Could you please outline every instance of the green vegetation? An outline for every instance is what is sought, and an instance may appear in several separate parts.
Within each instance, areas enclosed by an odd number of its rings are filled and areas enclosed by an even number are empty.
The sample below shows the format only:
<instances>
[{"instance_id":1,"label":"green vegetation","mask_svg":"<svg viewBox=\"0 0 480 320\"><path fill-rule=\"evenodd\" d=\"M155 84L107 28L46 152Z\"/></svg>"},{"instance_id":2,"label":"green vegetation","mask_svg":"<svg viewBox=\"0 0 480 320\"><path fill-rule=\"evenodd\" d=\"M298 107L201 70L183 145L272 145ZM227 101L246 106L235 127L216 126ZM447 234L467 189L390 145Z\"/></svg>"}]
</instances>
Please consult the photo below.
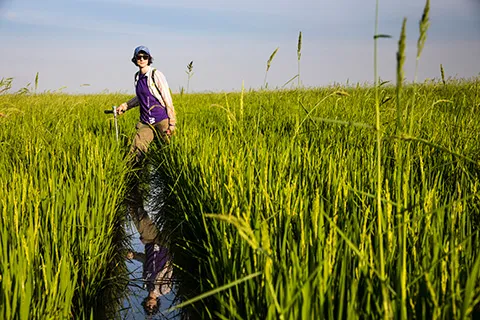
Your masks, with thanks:
<instances>
[{"instance_id":1,"label":"green vegetation","mask_svg":"<svg viewBox=\"0 0 480 320\"><path fill-rule=\"evenodd\" d=\"M107 312L116 307L114 298L121 294L117 289L122 286L121 280L125 270L121 248L123 233L122 223L123 217L117 210L124 192L126 165L122 152L115 141L110 121L102 112L103 107L115 100L116 96L94 96L88 97L46 94L29 96L16 94L0 96L0 110L3 115L0 119L0 269L0 319L48 319L89 318L93 313Z\"/></svg>"},{"instance_id":2,"label":"green vegetation","mask_svg":"<svg viewBox=\"0 0 480 320\"><path fill-rule=\"evenodd\" d=\"M220 94L193 94L176 99L182 124L167 151L156 155L170 178L170 186L176 202L177 224L184 220L181 238L177 239L177 251L200 261L194 266L176 261L198 281L205 299L192 305L204 317L279 319L343 318L380 318L387 314L396 318L459 318L470 313L480 300L477 278L479 199L479 148L476 137L480 124L477 114L480 107L478 79L451 81L446 86L437 82L403 86L402 90L385 86L379 87L381 129L381 159L377 165L375 88L333 88L287 91ZM412 124L409 132L398 131L397 99L402 101L404 122ZM383 212L381 236L378 231L377 166L381 170L380 204ZM236 281L241 283L211 295L207 293ZM380 240L384 250L381 256ZM388 290L382 294L382 285Z\"/></svg>"},{"instance_id":3,"label":"green vegetation","mask_svg":"<svg viewBox=\"0 0 480 320\"><path fill-rule=\"evenodd\" d=\"M181 226L174 240L178 273L195 278L202 298L186 306L203 317L250 318L310 318L314 316L361 318L379 318L387 312L393 316L447 318L468 316L480 300L478 284L479 148L475 138L479 129L479 79L434 82L396 87L384 85L378 87L382 153L377 164L376 88L358 86L284 91L176 95L175 99L180 124L171 144L151 154L150 160L164 172L172 202L169 222ZM112 103L126 99L125 95L70 96L61 94L21 95L0 95L0 167L0 213L0 317L5 318L87 318L101 308L98 297L119 295L125 273L122 250L124 212L118 210L124 197L127 168L125 156L138 114L134 111L118 119L124 143L116 144L112 119L102 113ZM377 168L381 169L382 234L378 233ZM398 131L398 105L402 105L402 120L408 130ZM383 258L378 250L382 238Z\"/></svg>"},{"instance_id":4,"label":"green vegetation","mask_svg":"<svg viewBox=\"0 0 480 320\"><path fill-rule=\"evenodd\" d=\"M397 56L397 85L379 81L376 63L374 87L339 87L306 89L300 83L301 32L297 48L298 75L296 90L252 91L226 94L181 94L174 97L179 123L171 143L152 150L147 158L167 188L166 197L157 201L167 205L167 215L160 218L170 232L176 275L183 282L178 291L185 301L176 307L185 307L196 318L242 319L393 318L465 319L480 314L480 287L477 279L480 268L479 226L480 220L480 149L476 137L480 129L480 79L446 79L440 64L441 79L417 83L418 65L429 24L428 0L419 27L414 83L404 83L406 19L402 25ZM111 315L124 288L123 231L124 213L120 209L125 193L128 170L126 154L137 117L135 111L119 118L123 142L116 144L112 122L102 110L129 97L117 95L73 96L58 94L32 94L31 90L20 90L17 94L0 96L0 319L25 319L90 318L101 313ZM1 79L0 94L9 90L12 78ZM378 17L375 28L375 61L377 41L391 36L378 33ZM278 47L268 59L263 89L267 88L267 74Z\"/></svg>"}]
</instances>

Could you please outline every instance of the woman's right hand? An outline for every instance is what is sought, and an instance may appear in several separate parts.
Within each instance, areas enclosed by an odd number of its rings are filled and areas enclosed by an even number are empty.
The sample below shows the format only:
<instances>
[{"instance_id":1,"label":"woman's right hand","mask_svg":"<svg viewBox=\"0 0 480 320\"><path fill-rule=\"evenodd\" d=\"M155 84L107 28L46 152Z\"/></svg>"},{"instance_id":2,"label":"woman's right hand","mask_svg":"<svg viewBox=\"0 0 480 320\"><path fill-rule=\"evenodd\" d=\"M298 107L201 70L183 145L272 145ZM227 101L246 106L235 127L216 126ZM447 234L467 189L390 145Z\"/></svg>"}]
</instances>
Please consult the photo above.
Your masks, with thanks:
<instances>
[{"instance_id":1,"label":"woman's right hand","mask_svg":"<svg viewBox=\"0 0 480 320\"><path fill-rule=\"evenodd\" d=\"M124 113L124 111L125 113L128 107L127 103L123 103L117 107L117 113L120 115Z\"/></svg>"}]
</instances>

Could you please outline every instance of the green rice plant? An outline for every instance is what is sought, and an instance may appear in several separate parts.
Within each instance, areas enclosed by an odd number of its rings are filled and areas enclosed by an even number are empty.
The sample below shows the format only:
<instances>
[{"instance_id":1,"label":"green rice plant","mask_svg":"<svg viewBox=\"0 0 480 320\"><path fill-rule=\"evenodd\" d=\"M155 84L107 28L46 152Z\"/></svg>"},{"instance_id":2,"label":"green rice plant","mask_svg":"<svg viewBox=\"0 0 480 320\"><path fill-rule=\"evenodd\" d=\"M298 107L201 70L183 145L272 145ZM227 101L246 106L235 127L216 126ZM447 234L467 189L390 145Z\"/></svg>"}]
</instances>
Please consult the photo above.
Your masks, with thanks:
<instances>
[{"instance_id":1,"label":"green rice plant","mask_svg":"<svg viewBox=\"0 0 480 320\"><path fill-rule=\"evenodd\" d=\"M405 77L404 72L405 54L406 44L405 46L406 38L406 18L404 18L403 22L399 41L398 46L397 57L397 68L396 72L397 82L396 87L397 109L397 134L401 134L403 131L403 112L401 104L401 94Z\"/></svg>"},{"instance_id":2,"label":"green rice plant","mask_svg":"<svg viewBox=\"0 0 480 320\"><path fill-rule=\"evenodd\" d=\"M417 82L417 80L419 61L427 38L427 34L430 24L429 14L430 10L430 2L431 1L427 0L424 9L421 20L419 22L419 37L417 41L417 49L415 70L414 81L414 86ZM413 112L413 107L415 104L416 94L416 90L412 97L411 108L412 110L406 110L406 114L408 115ZM410 118L408 131L410 135L412 130L413 124L413 116L408 116L409 120Z\"/></svg>"},{"instance_id":3,"label":"green rice plant","mask_svg":"<svg viewBox=\"0 0 480 320\"><path fill-rule=\"evenodd\" d=\"M405 172L405 166L410 164L404 161L404 153L403 142L399 140L396 147L396 169L397 173L396 186L396 208L399 228L398 229L398 241L400 244L400 252L398 265L400 270L399 281L400 293L399 298L400 319L408 319L407 306L407 233L408 213L404 201L406 200L403 196L403 186L408 183L407 177L404 176ZM403 116L401 98L402 88L403 90L405 53L406 45L406 18L404 18L399 41L397 55L397 82L396 89L397 111L397 119L396 134L400 137L403 133Z\"/></svg>"},{"instance_id":4,"label":"green rice plant","mask_svg":"<svg viewBox=\"0 0 480 320\"><path fill-rule=\"evenodd\" d=\"M389 318L391 313L389 309L389 302L387 290L385 284L386 278L385 269L384 252L383 225L382 221L384 220L381 197L382 197L382 179L383 181L381 161L382 153L381 147L382 131L380 117L380 106L378 81L377 60L377 42L379 38L386 37L378 33L378 23L379 1L376 0L375 19L374 50L374 75L376 118L376 125L375 123L376 132L377 175L376 178L377 187L376 194L377 202L376 200L377 208L377 226L379 258L379 268L380 280L382 284L383 308L384 318Z\"/></svg>"},{"instance_id":5,"label":"green rice plant","mask_svg":"<svg viewBox=\"0 0 480 320\"><path fill-rule=\"evenodd\" d=\"M298 70L297 75L298 75L297 82L297 87L300 87L300 62L301 58L302 40L302 33L300 30L298 38L297 51Z\"/></svg>"},{"instance_id":6,"label":"green rice plant","mask_svg":"<svg viewBox=\"0 0 480 320\"><path fill-rule=\"evenodd\" d=\"M443 107L434 84L401 87L400 97L409 97L416 90L418 98L412 135L397 136L397 109L379 108L383 133L381 143L382 190L380 200L383 210L384 276L380 270L377 198L376 107L369 104L377 88L345 88L340 100L335 99L337 88L304 90L302 99L305 109L296 109L297 90L230 93L227 101L224 94L194 94L189 97L191 103L188 112L179 108L179 117L185 117L184 124L167 149L153 156L162 166L174 205L168 215L173 227L181 224L182 231L175 240L179 267L189 279L196 279L197 293L182 292L192 314L200 318L335 318L383 318L386 312L396 317L460 317L465 299L462 288L476 260L470 258L478 252L474 221L479 206L477 169L472 157L478 149L472 137L479 123L471 119L469 106L475 99L474 82L464 81L440 94L459 107L460 113ZM384 95L395 96L398 87L384 86ZM467 304L469 313L477 299L476 294ZM242 105L244 121L240 121L236 110ZM248 277L261 272L255 281ZM210 105L224 105L224 109Z\"/></svg>"},{"instance_id":7,"label":"green rice plant","mask_svg":"<svg viewBox=\"0 0 480 320\"><path fill-rule=\"evenodd\" d=\"M35 85L34 88L34 92L37 93L38 86L39 74L37 71L35 78L34 85Z\"/></svg>"},{"instance_id":8,"label":"green rice plant","mask_svg":"<svg viewBox=\"0 0 480 320\"><path fill-rule=\"evenodd\" d=\"M191 77L193 77L194 73L193 72L193 61L191 61L187 66L187 72L186 70L187 78L187 86L186 93L190 92L189 91L189 85Z\"/></svg>"},{"instance_id":9,"label":"green rice plant","mask_svg":"<svg viewBox=\"0 0 480 320\"><path fill-rule=\"evenodd\" d=\"M116 300L121 297L125 270L119 262L123 262L121 238L123 215L118 209L122 200L126 173L126 160L116 143L101 106L118 97L88 97L45 94L32 95L2 95L0 101L1 109L14 103L19 111L1 119L4 130L0 133L0 186L4 191L0 197L0 293L0 319L86 318L103 313L108 317L116 312ZM109 301L108 305L102 305L103 298Z\"/></svg>"},{"instance_id":10,"label":"green rice plant","mask_svg":"<svg viewBox=\"0 0 480 320\"><path fill-rule=\"evenodd\" d=\"M279 47L277 47L272 53L267 61L267 65L265 74L264 83L264 88L266 89L268 85L267 82L267 75L271 65L271 63L273 60L273 59L277 53L279 49Z\"/></svg>"},{"instance_id":11,"label":"green rice plant","mask_svg":"<svg viewBox=\"0 0 480 320\"><path fill-rule=\"evenodd\" d=\"M446 85L445 76L445 74L444 69L442 64L440 64L440 67L441 79L444 86Z\"/></svg>"},{"instance_id":12,"label":"green rice plant","mask_svg":"<svg viewBox=\"0 0 480 320\"><path fill-rule=\"evenodd\" d=\"M7 91L11 89L11 85L13 81L13 78L3 78L1 79L0 80L0 94L6 93Z\"/></svg>"},{"instance_id":13,"label":"green rice plant","mask_svg":"<svg viewBox=\"0 0 480 320\"><path fill-rule=\"evenodd\" d=\"M422 16L422 17L419 23L419 37L417 43L417 47L416 62L414 82L416 83L417 81L417 76L418 66L419 60L425 44L427 36L427 32L429 28L430 24L429 14L430 12L430 0L426 0L426 2Z\"/></svg>"}]
</instances>

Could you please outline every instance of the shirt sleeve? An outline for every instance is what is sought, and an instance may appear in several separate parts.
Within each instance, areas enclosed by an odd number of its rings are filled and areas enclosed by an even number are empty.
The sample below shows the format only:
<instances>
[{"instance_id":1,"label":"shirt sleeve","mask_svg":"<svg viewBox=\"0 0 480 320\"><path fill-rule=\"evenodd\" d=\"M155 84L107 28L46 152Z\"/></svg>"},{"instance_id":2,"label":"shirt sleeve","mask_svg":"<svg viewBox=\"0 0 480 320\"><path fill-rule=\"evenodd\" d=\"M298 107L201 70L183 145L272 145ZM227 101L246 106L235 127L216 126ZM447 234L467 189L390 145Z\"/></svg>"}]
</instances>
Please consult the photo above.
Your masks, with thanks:
<instances>
[{"instance_id":1,"label":"shirt sleeve","mask_svg":"<svg viewBox=\"0 0 480 320\"><path fill-rule=\"evenodd\" d=\"M139 105L139 102L137 96L134 97L127 102L127 108L130 109L135 107Z\"/></svg>"},{"instance_id":2,"label":"shirt sleeve","mask_svg":"<svg viewBox=\"0 0 480 320\"><path fill-rule=\"evenodd\" d=\"M155 73L154 81L156 81L157 86L160 90L161 98L167 110L167 114L169 118L169 125L171 126L175 126L176 120L175 111L168 83L163 73L157 70Z\"/></svg>"},{"instance_id":3,"label":"shirt sleeve","mask_svg":"<svg viewBox=\"0 0 480 320\"><path fill-rule=\"evenodd\" d=\"M146 258L144 253L140 252L133 252L134 256L133 255L133 259L138 261L142 263L145 263Z\"/></svg>"}]
</instances>

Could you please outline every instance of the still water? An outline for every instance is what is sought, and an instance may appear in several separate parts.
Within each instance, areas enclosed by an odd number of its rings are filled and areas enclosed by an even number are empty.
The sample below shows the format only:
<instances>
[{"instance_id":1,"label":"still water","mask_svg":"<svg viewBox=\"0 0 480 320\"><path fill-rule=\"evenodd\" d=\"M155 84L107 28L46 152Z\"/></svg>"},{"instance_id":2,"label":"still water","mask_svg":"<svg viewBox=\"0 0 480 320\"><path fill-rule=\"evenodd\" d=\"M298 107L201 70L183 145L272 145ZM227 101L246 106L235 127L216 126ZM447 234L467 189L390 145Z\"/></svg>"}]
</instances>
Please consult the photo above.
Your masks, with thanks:
<instances>
[{"instance_id":1,"label":"still water","mask_svg":"<svg viewBox=\"0 0 480 320\"><path fill-rule=\"evenodd\" d=\"M149 260L148 256L152 256L150 251L146 257L143 257L147 251L147 246L140 240L141 236L137 229L141 227L135 225L132 219L129 221L125 227L126 234L129 235L131 251L136 254L126 257L126 264L129 275L129 279L127 297L123 300L121 309L119 313L121 319L181 319L181 313L179 310L167 311L179 302L177 296L178 286L175 280L174 267L172 272L167 272L168 265L173 266L173 257L169 256L169 249L165 246L158 250L158 255L155 261L160 261L157 265L162 265L160 274L166 273L162 278L161 285L158 285L160 295L156 302L159 303L158 311L152 315L148 315L143 304L148 301L149 291L146 284L143 264L138 257ZM158 221L157 215L161 214L162 201L164 190L164 185L157 179L152 179L147 194L145 197L140 194L140 203L144 210L143 212L148 215L145 220ZM162 236L162 227L157 225L156 231ZM153 263L146 263L150 267ZM164 266L165 261L169 261Z\"/></svg>"},{"instance_id":2,"label":"still water","mask_svg":"<svg viewBox=\"0 0 480 320\"><path fill-rule=\"evenodd\" d=\"M179 302L176 298L177 285L175 283L174 274L172 280L172 290L168 293L159 297L160 305L159 312L155 315L151 316L147 316L142 305L142 301L148 296L148 292L146 288L144 288L143 271L143 264L135 259L127 259L126 263L128 269L130 281L128 287L129 295L123 300L122 309L120 313L121 319L181 319L179 309L172 312L165 311ZM132 236L131 241L132 249L137 252L144 252L144 246L139 237L140 237L133 223L130 223L127 229Z\"/></svg>"}]
</instances>

